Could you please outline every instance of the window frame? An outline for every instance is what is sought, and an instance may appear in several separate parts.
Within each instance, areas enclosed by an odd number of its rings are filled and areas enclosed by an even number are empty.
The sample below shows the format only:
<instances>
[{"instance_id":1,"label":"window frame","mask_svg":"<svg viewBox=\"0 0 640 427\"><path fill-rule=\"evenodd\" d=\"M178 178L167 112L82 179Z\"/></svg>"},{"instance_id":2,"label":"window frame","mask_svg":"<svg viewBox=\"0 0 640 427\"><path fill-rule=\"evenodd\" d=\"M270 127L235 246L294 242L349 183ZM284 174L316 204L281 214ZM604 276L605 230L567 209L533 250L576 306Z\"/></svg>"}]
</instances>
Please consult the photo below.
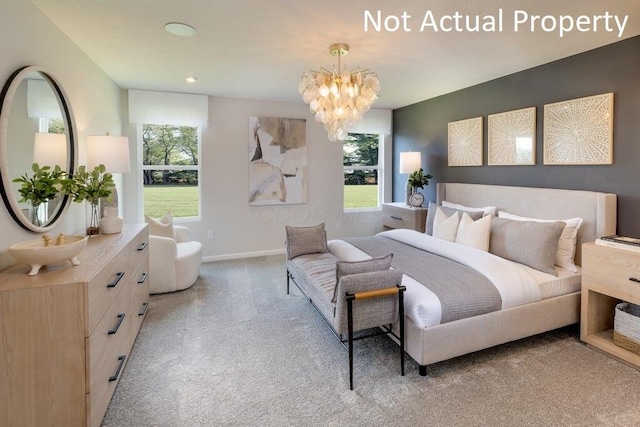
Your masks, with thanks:
<instances>
[{"instance_id":1,"label":"window frame","mask_svg":"<svg viewBox=\"0 0 640 427\"><path fill-rule=\"evenodd\" d=\"M362 134L377 135L378 139L378 156L376 165L353 165L347 166L343 165L343 184L342 189L343 191L342 200L343 213L364 212L370 212L381 211L381 206L383 202L384 190L384 145L385 139L383 135L381 134L369 132L350 132L350 134ZM366 207L346 208L344 204L344 176L346 170L377 170L377 206ZM342 143L344 151L344 144L349 141L343 141Z\"/></svg>"},{"instance_id":2,"label":"window frame","mask_svg":"<svg viewBox=\"0 0 640 427\"><path fill-rule=\"evenodd\" d=\"M198 213L196 216L172 217L174 223L183 223L201 221L202 217L202 171L201 167L202 163L202 128L199 126L163 124L144 123L136 125L137 142L138 172L138 187L142 197L138 197L138 208L143 220L145 214L144 203L144 172L148 170L164 170L173 171L194 170L197 172L198 180L197 190L198 196L198 201L197 205ZM172 126L179 127L183 126L196 128L196 135L198 150L198 165L144 165L143 147L144 143L142 135L144 125Z\"/></svg>"}]
</instances>

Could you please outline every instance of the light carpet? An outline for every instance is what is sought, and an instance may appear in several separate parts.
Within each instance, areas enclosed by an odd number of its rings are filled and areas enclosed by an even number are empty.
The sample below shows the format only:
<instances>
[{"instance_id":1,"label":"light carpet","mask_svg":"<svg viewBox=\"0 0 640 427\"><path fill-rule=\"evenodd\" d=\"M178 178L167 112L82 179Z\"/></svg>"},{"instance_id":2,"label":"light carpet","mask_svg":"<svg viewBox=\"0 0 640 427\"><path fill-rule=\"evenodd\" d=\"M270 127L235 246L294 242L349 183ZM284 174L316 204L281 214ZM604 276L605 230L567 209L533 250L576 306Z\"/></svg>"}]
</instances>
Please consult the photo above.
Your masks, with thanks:
<instances>
[{"instance_id":1,"label":"light carpet","mask_svg":"<svg viewBox=\"0 0 640 427\"><path fill-rule=\"evenodd\" d=\"M284 257L272 256L202 264L201 276L192 288L176 293L152 296L148 312L105 417L103 426L496 426L640 426L640 372L581 344L576 327L566 328L428 366L428 377L419 377L417 364L407 357L406 376L400 376L398 347L385 335L355 342L355 390L348 390L348 355L294 284L290 295L286 295L286 274Z\"/></svg>"}]
</instances>

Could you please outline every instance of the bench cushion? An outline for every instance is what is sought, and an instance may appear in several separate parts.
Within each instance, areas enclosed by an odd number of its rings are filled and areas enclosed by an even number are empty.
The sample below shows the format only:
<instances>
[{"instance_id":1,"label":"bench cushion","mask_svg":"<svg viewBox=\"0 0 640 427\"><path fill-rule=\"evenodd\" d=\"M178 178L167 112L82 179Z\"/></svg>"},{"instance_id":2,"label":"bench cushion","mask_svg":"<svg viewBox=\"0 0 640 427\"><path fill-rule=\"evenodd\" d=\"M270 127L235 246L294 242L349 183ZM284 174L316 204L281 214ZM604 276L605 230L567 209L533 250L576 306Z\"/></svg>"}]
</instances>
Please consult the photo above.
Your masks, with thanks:
<instances>
[{"instance_id":1,"label":"bench cushion","mask_svg":"<svg viewBox=\"0 0 640 427\"><path fill-rule=\"evenodd\" d=\"M297 283L325 317L331 322L333 321L335 309L335 303L331 302L336 284L336 263L338 259L328 252L326 253L316 253L298 256L287 261L287 266L289 271Z\"/></svg>"}]
</instances>

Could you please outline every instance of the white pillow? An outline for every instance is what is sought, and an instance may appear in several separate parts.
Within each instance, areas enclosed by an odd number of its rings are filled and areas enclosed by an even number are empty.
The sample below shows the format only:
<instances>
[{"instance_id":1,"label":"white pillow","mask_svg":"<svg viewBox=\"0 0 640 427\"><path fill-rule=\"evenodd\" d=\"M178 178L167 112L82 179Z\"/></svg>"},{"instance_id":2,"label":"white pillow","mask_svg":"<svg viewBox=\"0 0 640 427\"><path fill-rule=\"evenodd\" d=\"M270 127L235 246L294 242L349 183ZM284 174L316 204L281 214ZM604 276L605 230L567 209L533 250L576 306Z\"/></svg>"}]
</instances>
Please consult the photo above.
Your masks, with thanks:
<instances>
[{"instance_id":1,"label":"white pillow","mask_svg":"<svg viewBox=\"0 0 640 427\"><path fill-rule=\"evenodd\" d=\"M170 212L167 212L162 218L158 219L153 218L145 214L145 221L148 225L148 230L149 235L161 236L176 239L172 220L172 216Z\"/></svg>"},{"instance_id":2,"label":"white pillow","mask_svg":"<svg viewBox=\"0 0 640 427\"><path fill-rule=\"evenodd\" d=\"M463 213L459 223L455 241L457 243L475 248L483 251L488 252L489 248L491 225L491 217L489 215L475 221L467 214Z\"/></svg>"},{"instance_id":3,"label":"white pillow","mask_svg":"<svg viewBox=\"0 0 640 427\"><path fill-rule=\"evenodd\" d=\"M470 207L462 205L451 203L452 202L443 201L442 206L448 207L464 211L475 212L482 211L484 216L495 216L496 210L496 206L478 207Z\"/></svg>"},{"instance_id":4,"label":"white pillow","mask_svg":"<svg viewBox=\"0 0 640 427\"><path fill-rule=\"evenodd\" d=\"M583 218L575 218L563 220L548 220L524 217L502 211L500 211L497 217L519 221L550 222L561 221L565 223L565 226L560 236L558 244L558 249L556 253L555 265L577 272L578 270L574 262L577 238L577 232L583 221Z\"/></svg>"},{"instance_id":5,"label":"white pillow","mask_svg":"<svg viewBox=\"0 0 640 427\"><path fill-rule=\"evenodd\" d=\"M448 217L444 211L438 207L435 216L433 224L433 236L445 240L452 242L455 242L459 221L459 216L457 211Z\"/></svg>"}]
</instances>

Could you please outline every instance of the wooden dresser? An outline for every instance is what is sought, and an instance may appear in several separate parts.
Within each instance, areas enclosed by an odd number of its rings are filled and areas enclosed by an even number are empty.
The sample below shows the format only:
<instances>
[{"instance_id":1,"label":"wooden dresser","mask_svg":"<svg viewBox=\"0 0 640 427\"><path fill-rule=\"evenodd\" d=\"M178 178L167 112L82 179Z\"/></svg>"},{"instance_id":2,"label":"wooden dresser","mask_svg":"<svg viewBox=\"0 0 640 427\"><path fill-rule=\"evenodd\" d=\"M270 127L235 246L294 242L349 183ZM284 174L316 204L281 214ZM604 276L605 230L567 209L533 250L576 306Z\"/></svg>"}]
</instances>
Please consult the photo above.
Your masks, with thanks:
<instances>
[{"instance_id":1,"label":"wooden dresser","mask_svg":"<svg viewBox=\"0 0 640 427\"><path fill-rule=\"evenodd\" d=\"M409 206L404 202L394 202L392 203L382 203L382 218L384 229L390 229L401 228L412 229L421 232L425 232L426 220L428 209L424 207L413 207Z\"/></svg>"},{"instance_id":2,"label":"wooden dresser","mask_svg":"<svg viewBox=\"0 0 640 427\"><path fill-rule=\"evenodd\" d=\"M29 267L19 264L0 274L0 426L99 426L119 379L145 315L149 299L148 254L148 233L146 224L124 225L122 233L91 237L78 257L80 265L74 267L69 262L48 268L43 267L37 276L28 276Z\"/></svg>"}]
</instances>

